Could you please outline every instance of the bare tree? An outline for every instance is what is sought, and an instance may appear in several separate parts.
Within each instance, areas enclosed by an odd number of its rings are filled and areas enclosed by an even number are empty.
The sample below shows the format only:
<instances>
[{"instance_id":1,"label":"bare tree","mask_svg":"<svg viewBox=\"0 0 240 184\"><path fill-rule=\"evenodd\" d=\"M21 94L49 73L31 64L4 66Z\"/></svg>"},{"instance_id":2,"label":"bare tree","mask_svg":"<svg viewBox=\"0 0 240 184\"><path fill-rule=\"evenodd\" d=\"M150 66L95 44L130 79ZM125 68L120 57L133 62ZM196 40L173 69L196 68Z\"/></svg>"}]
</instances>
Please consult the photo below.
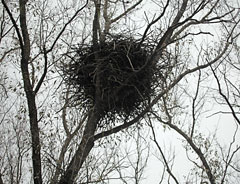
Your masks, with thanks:
<instances>
[{"instance_id":1,"label":"bare tree","mask_svg":"<svg viewBox=\"0 0 240 184\"><path fill-rule=\"evenodd\" d=\"M233 140L230 145L226 156L221 145L220 147L225 165L221 177L215 171L219 164L216 160L212 159L212 144L207 139L203 139L197 131L205 105L205 95L217 89L221 100L216 102L228 104L230 112L239 127L238 106L239 93L238 83L230 78L228 69L232 68L239 73L239 62L232 62L232 58L239 59L235 50L239 51L239 3L220 0L208 1L193 1L183 0L179 2L156 0L147 2L142 0L127 1L123 0L88 0L79 2L75 1L36 1L20 0L16 2L2 0L3 11L1 19L1 39L9 39L11 47L6 46L2 52L0 63L7 62L12 63L18 68L22 78L17 80L20 88L16 90L3 86L4 91L17 94L21 100L25 98L19 107L23 106L19 116L19 125L28 124L22 129L13 121L10 129L16 137L15 139L17 160L11 162L11 150L5 149L7 153L3 156L16 166L10 165L8 169L15 178L5 179L4 172L0 172L0 183L11 181L11 183L22 183L23 174L23 162L27 162L28 154L31 153L32 169L31 176L34 184L49 183L70 184L78 181L84 183L111 181L110 174L117 171L118 179L126 183L127 181L122 174L125 168L121 164L121 159L116 162L112 162L116 150L96 159L98 155L94 155L94 150L101 149L95 144L110 137L114 140L114 135L133 128L133 132L139 129L149 128L153 135L153 140L162 156L167 172L176 183L181 183L172 170L157 139L155 124L160 122L164 126L176 131L187 142L186 150L192 149L202 163L192 162L198 167L202 184L206 180L213 184L221 180L223 184L227 179L229 169L239 172L239 165L233 164L239 148L233 149L238 131L233 135ZM110 35L127 34L138 39L140 44L148 43L152 52L147 61L162 66L159 82L155 89L156 93L138 115L127 121L122 120L104 129L98 126L102 118L100 78L101 68L96 66L95 77L95 100L92 109L71 105L71 87L63 84L59 65L67 60L74 44L81 43L93 45L93 51L97 51L99 44L105 41ZM142 154L143 149L139 144L141 135L137 134L135 138L137 147L135 163L127 153L129 167L133 168L134 183L140 183L146 166L148 155L144 158ZM218 88L205 90L202 86L204 80L214 78ZM196 81L194 93L189 92L187 82L191 77ZM31 152L28 146L24 146L23 136L31 138ZM183 113L191 117L187 128L183 122ZM97 168L98 161L110 156L102 165L103 170ZM191 109L183 107L190 101ZM94 52L95 59L99 60L98 52ZM86 178L81 178L81 172L86 173ZM152 7L150 11L145 6ZM224 88L220 82L224 81ZM202 43L197 39L203 39Z\"/></svg>"}]
</instances>

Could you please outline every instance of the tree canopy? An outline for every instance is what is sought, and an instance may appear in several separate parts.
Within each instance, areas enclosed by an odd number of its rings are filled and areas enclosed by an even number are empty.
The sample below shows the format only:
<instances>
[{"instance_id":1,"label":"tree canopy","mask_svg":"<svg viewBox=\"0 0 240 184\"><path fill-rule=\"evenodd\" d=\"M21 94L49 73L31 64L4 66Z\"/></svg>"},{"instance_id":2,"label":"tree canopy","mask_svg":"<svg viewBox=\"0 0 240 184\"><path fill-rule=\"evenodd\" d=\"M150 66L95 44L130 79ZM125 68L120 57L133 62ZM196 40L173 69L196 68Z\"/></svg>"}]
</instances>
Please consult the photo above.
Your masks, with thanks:
<instances>
[{"instance_id":1,"label":"tree canopy","mask_svg":"<svg viewBox=\"0 0 240 184\"><path fill-rule=\"evenodd\" d=\"M240 98L239 82L240 74L240 15L240 3L236 0L182 0L178 1L164 0L91 0L77 1L57 0L53 1L45 0L21 0L17 1L2 0L0 19L0 139L0 184L11 183L57 184L90 183L144 183L148 182L161 183L238 183L240 176L239 154ZM157 174L147 174L156 172L155 167L159 168Z\"/></svg>"}]
</instances>

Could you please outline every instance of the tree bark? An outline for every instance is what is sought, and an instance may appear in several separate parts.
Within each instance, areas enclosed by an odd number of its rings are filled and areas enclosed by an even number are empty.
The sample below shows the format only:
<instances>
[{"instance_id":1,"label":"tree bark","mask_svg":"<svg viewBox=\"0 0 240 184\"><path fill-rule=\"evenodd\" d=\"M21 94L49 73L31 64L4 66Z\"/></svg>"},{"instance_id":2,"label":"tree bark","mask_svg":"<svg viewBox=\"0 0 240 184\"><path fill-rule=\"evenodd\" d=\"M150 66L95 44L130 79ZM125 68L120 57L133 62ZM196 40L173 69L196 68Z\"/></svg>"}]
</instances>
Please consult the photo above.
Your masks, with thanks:
<instances>
[{"instance_id":1,"label":"tree bark","mask_svg":"<svg viewBox=\"0 0 240 184\"><path fill-rule=\"evenodd\" d=\"M59 182L59 184L73 184L76 177L85 160L89 154L94 145L94 135L97 125L98 122L100 118L100 115L97 109L95 108L91 114L89 120L88 120L84 131L82 140L75 154L67 168L65 172L62 176Z\"/></svg>"},{"instance_id":2,"label":"tree bark","mask_svg":"<svg viewBox=\"0 0 240 184\"><path fill-rule=\"evenodd\" d=\"M20 11L20 25L22 34L23 42L23 46L21 49L21 68L24 85L24 88L27 100L29 114L30 122L30 126L32 142L32 156L33 170L34 184L42 184L41 164L40 145L39 130L37 116L37 111L35 99L35 94L33 90L33 87L31 83L30 78L28 66L28 63L30 59L30 42L27 25L26 20L26 5L27 1L25 0L21 0L19 1Z\"/></svg>"},{"instance_id":3,"label":"tree bark","mask_svg":"<svg viewBox=\"0 0 240 184\"><path fill-rule=\"evenodd\" d=\"M3 182L1 172L0 175L0 184L5 184Z\"/></svg>"},{"instance_id":4,"label":"tree bark","mask_svg":"<svg viewBox=\"0 0 240 184\"><path fill-rule=\"evenodd\" d=\"M95 142L94 136L95 130L96 132L97 125L101 117L101 97L100 84L99 75L101 68L97 66L96 73L96 80L95 84L96 88L95 95L95 103L92 112L90 113L89 118L85 127L81 142L77 150L72 159L65 172L62 176L59 182L59 184L73 184L75 179L77 176L79 171L94 145L94 140ZM96 1L95 4L95 14L93 22L93 50L97 51L98 47L98 41L100 36L98 35L98 31L100 32L99 16L100 10L100 1ZM98 61L99 57L97 53L95 51L94 56L96 61Z\"/></svg>"}]
</instances>

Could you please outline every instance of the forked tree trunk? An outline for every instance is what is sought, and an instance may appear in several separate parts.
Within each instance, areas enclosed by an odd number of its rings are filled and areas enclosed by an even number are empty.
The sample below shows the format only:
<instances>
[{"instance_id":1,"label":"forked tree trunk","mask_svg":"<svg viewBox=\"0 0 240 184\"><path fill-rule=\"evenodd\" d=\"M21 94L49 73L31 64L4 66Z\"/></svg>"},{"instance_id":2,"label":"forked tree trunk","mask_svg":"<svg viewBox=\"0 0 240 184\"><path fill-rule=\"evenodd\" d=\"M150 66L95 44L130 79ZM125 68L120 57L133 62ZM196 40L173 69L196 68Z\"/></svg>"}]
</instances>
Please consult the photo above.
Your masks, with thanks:
<instances>
[{"instance_id":1,"label":"forked tree trunk","mask_svg":"<svg viewBox=\"0 0 240 184\"><path fill-rule=\"evenodd\" d=\"M30 120L30 124L32 143L32 156L33 170L34 184L42 184L41 163L40 145L39 132L38 122L37 115L37 109L35 99L35 92L34 92L32 84L31 84L29 72L28 65L30 58L30 42L27 25L26 20L26 5L27 1L25 0L21 0L19 1L20 13L20 24L22 36L21 57L22 55L21 62L21 70L24 84L24 88L27 100L29 115Z\"/></svg>"},{"instance_id":2,"label":"forked tree trunk","mask_svg":"<svg viewBox=\"0 0 240 184\"><path fill-rule=\"evenodd\" d=\"M81 142L70 163L67 168L65 173L61 176L59 183L60 184L73 184L74 182L74 180L78 174L79 171L90 152L94 145L94 134L98 123L100 118L99 112L96 110L94 110L91 114L89 119L88 120L82 137L83 137Z\"/></svg>"}]
</instances>

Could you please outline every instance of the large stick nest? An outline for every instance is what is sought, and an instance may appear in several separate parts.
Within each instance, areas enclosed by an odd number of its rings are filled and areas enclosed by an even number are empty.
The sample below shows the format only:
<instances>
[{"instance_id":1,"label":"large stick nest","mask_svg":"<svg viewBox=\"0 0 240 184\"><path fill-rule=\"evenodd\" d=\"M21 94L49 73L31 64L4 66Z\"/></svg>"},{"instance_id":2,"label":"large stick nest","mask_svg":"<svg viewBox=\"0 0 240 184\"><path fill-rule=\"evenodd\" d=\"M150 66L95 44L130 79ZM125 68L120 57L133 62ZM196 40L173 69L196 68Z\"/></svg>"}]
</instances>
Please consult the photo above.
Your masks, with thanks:
<instances>
[{"instance_id":1,"label":"large stick nest","mask_svg":"<svg viewBox=\"0 0 240 184\"><path fill-rule=\"evenodd\" d=\"M139 45L139 41L132 38L128 38L120 36L116 36L100 44L99 43L97 49L92 46L94 45L79 45L74 50L76 54L71 60L71 62L65 67L64 72L68 83L74 91L74 102L80 102L82 106L93 107L95 104L96 100L100 100L101 106L101 118L112 118L118 116L128 118L137 115L147 104L154 92L156 74L158 70L156 64L150 62L149 57L151 54L151 46L144 44Z\"/></svg>"}]
</instances>

